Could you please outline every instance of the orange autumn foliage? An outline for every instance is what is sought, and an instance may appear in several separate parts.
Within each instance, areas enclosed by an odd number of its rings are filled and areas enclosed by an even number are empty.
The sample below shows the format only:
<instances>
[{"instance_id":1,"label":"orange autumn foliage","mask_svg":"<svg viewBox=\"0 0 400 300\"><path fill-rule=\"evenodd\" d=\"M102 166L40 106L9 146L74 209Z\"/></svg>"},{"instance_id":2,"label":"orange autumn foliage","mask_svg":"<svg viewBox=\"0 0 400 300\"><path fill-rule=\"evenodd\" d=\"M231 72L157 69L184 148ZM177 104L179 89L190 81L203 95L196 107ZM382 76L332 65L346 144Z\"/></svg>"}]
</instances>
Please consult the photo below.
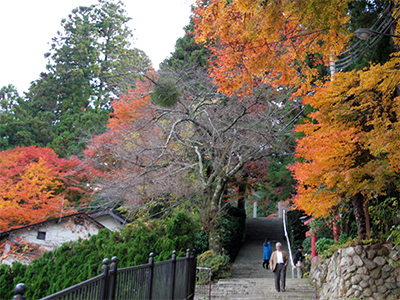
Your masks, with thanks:
<instances>
[{"instance_id":1,"label":"orange autumn foliage","mask_svg":"<svg viewBox=\"0 0 400 300\"><path fill-rule=\"evenodd\" d=\"M299 208L317 217L327 215L333 207L359 193L367 199L380 195L384 195L389 191L399 191L400 159L400 98L397 93L396 89L400 82L400 54L396 53L385 65L376 65L367 70L336 74L333 81L328 82L326 86L318 89L314 95L305 98L305 102L318 110L310 114L310 120L303 124L297 126L296 131L305 133L305 137L299 139L296 152L297 162L290 167L298 183L297 192L294 201Z\"/></svg>"},{"instance_id":2,"label":"orange autumn foliage","mask_svg":"<svg viewBox=\"0 0 400 300\"><path fill-rule=\"evenodd\" d=\"M231 94L240 90L250 91L254 80L271 83L277 86L281 85L300 88L297 93L301 94L311 90L318 74L317 70L309 64L328 64L330 56L339 54L343 49L350 35L346 30L345 25L349 19L347 9L349 0L276 0L272 1L258 0L212 0L209 5L203 5L198 1L198 7L195 11L196 41L209 45L212 53L211 64L211 73L223 93Z\"/></svg>"},{"instance_id":3,"label":"orange autumn foliage","mask_svg":"<svg viewBox=\"0 0 400 300\"><path fill-rule=\"evenodd\" d=\"M86 202L90 197L91 193L91 189L86 186L81 188L82 181L87 182L91 174L90 170L81 167L80 162L76 157L69 160L59 158L51 148L37 148L33 146L30 147L19 147L1 152L0 153L0 231L28 223L44 220L50 217L54 217L61 212L66 213L74 211L69 206L75 204L81 204Z\"/></svg>"},{"instance_id":4,"label":"orange autumn foliage","mask_svg":"<svg viewBox=\"0 0 400 300\"><path fill-rule=\"evenodd\" d=\"M145 129L147 124L154 118L154 111L151 107L150 92L152 88L152 83L148 80L140 80L136 82L136 86L134 90L130 90L127 94L121 96L112 102L113 112L108 124L109 131L101 135L92 138L89 146L84 152L86 158L100 171L107 172L119 163L115 159L115 155L109 155L122 144L126 144L138 130Z\"/></svg>"}]
</instances>

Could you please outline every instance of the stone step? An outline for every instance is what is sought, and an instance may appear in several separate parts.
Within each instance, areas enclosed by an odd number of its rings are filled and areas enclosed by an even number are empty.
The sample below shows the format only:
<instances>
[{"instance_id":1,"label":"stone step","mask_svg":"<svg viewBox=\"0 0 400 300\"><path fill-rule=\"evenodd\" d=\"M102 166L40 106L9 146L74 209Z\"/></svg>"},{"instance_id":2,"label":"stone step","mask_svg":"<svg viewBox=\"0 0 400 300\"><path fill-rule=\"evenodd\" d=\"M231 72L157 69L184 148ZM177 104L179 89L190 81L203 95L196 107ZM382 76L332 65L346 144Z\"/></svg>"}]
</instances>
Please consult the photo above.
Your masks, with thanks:
<instances>
[{"instance_id":1,"label":"stone step","mask_svg":"<svg viewBox=\"0 0 400 300\"><path fill-rule=\"evenodd\" d=\"M248 279L229 279L221 280L212 286L212 299L246 300L247 299L306 299L310 300L315 298L315 292L307 279L294 279L288 278L286 282L287 287L286 292L276 292L273 279L267 278L252 278ZM202 286L197 288L195 299L208 299L208 286Z\"/></svg>"}]
</instances>

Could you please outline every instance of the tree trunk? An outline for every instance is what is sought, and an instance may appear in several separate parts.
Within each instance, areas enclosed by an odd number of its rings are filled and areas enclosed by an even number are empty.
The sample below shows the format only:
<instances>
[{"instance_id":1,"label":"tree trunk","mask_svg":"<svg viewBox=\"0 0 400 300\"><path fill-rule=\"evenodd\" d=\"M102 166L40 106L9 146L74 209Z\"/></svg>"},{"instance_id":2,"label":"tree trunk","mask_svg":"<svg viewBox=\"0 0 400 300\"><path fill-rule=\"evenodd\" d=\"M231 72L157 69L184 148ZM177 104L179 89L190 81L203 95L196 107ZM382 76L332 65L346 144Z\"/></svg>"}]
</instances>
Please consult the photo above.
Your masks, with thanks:
<instances>
[{"instance_id":1,"label":"tree trunk","mask_svg":"<svg viewBox=\"0 0 400 300\"><path fill-rule=\"evenodd\" d=\"M355 194L357 195L352 196L352 200L354 213L359 237L359 241L361 241L365 239L366 231L366 222L364 210L364 196L360 193Z\"/></svg>"},{"instance_id":2,"label":"tree trunk","mask_svg":"<svg viewBox=\"0 0 400 300\"><path fill-rule=\"evenodd\" d=\"M245 197L246 187L246 183L242 181L242 182L239 183L238 188L239 199L238 200L238 208L241 209L245 210Z\"/></svg>"},{"instance_id":3,"label":"tree trunk","mask_svg":"<svg viewBox=\"0 0 400 300\"><path fill-rule=\"evenodd\" d=\"M217 218L213 220L213 224L211 225L211 229L209 235L209 250L211 250L215 252L213 253L220 254L222 253L222 239L220 221L219 215Z\"/></svg>"},{"instance_id":4,"label":"tree trunk","mask_svg":"<svg viewBox=\"0 0 400 300\"><path fill-rule=\"evenodd\" d=\"M365 211L366 227L366 234L368 239L370 239L371 238L370 223L369 209L369 205L368 201L365 201Z\"/></svg>"},{"instance_id":5,"label":"tree trunk","mask_svg":"<svg viewBox=\"0 0 400 300\"><path fill-rule=\"evenodd\" d=\"M213 250L217 254L222 254L222 237L220 219L220 212L221 208L220 205L220 201L224 191L225 187L225 179L219 179L218 183L212 196L211 203L211 209L212 215L211 226L209 236L209 250Z\"/></svg>"}]
</instances>

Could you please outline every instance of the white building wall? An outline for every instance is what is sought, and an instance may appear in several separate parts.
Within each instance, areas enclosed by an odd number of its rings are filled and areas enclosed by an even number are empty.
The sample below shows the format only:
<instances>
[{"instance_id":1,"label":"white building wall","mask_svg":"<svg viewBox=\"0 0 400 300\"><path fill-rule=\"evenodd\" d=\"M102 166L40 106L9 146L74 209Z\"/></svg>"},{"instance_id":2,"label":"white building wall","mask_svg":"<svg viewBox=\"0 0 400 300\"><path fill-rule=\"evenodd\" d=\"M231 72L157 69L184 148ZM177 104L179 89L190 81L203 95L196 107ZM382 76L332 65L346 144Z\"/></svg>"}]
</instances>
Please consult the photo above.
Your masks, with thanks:
<instances>
[{"instance_id":1,"label":"white building wall","mask_svg":"<svg viewBox=\"0 0 400 300\"><path fill-rule=\"evenodd\" d=\"M74 219L64 220L60 223L56 223L58 220L51 221L47 223L33 227L24 228L17 230L10 234L5 245L5 249L2 256L0 256L0 263L5 263L11 265L12 261L18 260L19 262L27 264L34 258L27 255L21 260L21 255L11 255L7 254L10 248L10 243L22 239L31 244L39 245L41 250L46 251L51 251L60 246L64 243L70 241L75 241L79 239L88 239L89 235L94 235L98 233L100 229L96 224L86 220L79 220L76 223ZM45 232L46 234L44 240L38 239L38 232Z\"/></svg>"}]
</instances>

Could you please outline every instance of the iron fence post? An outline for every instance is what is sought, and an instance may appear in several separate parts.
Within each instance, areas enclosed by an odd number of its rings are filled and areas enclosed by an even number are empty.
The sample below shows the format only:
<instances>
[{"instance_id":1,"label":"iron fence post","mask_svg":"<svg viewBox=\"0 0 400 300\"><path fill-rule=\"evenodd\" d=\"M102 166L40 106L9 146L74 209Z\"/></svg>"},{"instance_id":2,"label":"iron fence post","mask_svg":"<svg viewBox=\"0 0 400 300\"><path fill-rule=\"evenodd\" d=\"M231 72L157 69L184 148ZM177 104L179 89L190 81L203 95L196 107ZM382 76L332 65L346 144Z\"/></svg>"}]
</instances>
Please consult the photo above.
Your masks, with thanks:
<instances>
[{"instance_id":1,"label":"iron fence post","mask_svg":"<svg viewBox=\"0 0 400 300\"><path fill-rule=\"evenodd\" d=\"M13 296L12 300L25 300L24 294L26 293L27 289L27 288L24 283L18 283L15 287L14 291L15 295L16 296Z\"/></svg>"},{"instance_id":2,"label":"iron fence post","mask_svg":"<svg viewBox=\"0 0 400 300\"><path fill-rule=\"evenodd\" d=\"M149 277L149 300L153 299L152 298L153 283L154 271L154 258L155 254L152 252L151 254L150 252L149 259L150 274Z\"/></svg>"},{"instance_id":3,"label":"iron fence post","mask_svg":"<svg viewBox=\"0 0 400 300\"><path fill-rule=\"evenodd\" d=\"M118 259L115 255L111 260L112 263L111 264L109 275L109 298L110 300L114 300L115 298L116 289L117 279Z\"/></svg>"},{"instance_id":4,"label":"iron fence post","mask_svg":"<svg viewBox=\"0 0 400 300\"><path fill-rule=\"evenodd\" d=\"M175 281L176 273L176 251L175 249L172 253L172 258L171 265L172 263L171 274L172 281L171 294L171 298L169 299L174 300L175 298Z\"/></svg>"},{"instance_id":5,"label":"iron fence post","mask_svg":"<svg viewBox=\"0 0 400 300\"><path fill-rule=\"evenodd\" d=\"M186 292L185 299L189 299L188 298L190 294L190 290L191 276L191 251L192 250L188 249L186 251L186 260L185 260L187 276L186 283Z\"/></svg>"},{"instance_id":6,"label":"iron fence post","mask_svg":"<svg viewBox=\"0 0 400 300\"><path fill-rule=\"evenodd\" d=\"M101 269L101 273L104 274L104 279L103 277L102 283L100 295L100 299L104 299L108 300L108 286L109 264L109 260L108 258L104 258L102 262L103 264Z\"/></svg>"},{"instance_id":7,"label":"iron fence post","mask_svg":"<svg viewBox=\"0 0 400 300\"><path fill-rule=\"evenodd\" d=\"M189 265L190 273L188 285L189 291L188 299L192 300L193 299L194 299L195 290L196 278L196 271L197 263L195 249L193 249L190 256L191 256L189 260Z\"/></svg>"}]
</instances>

